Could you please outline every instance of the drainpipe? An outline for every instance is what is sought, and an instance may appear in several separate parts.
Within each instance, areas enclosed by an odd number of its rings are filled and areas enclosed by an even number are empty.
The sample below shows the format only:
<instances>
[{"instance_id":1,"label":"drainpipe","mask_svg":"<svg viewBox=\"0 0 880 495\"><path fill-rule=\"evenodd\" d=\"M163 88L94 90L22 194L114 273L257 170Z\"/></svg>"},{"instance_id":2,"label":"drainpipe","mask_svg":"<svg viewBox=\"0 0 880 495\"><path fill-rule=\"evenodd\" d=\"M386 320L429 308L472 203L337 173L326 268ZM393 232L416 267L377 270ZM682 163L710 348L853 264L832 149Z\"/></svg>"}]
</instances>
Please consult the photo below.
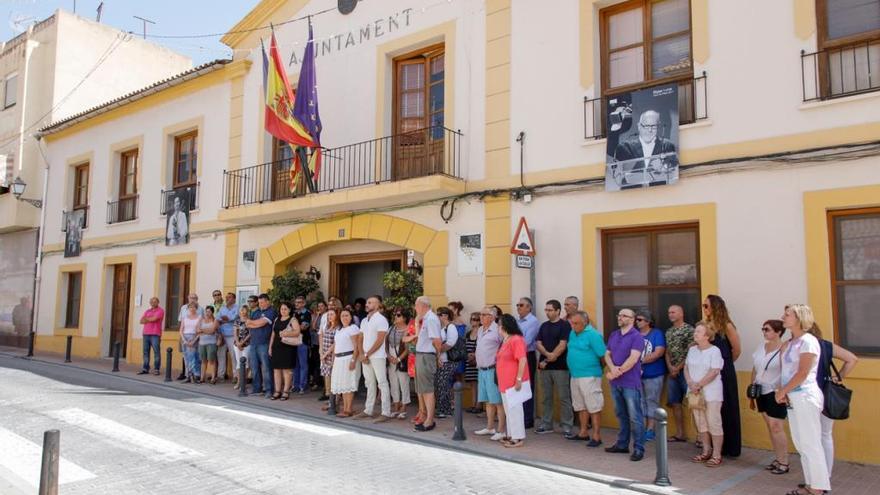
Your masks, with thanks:
<instances>
[{"instance_id":1,"label":"drainpipe","mask_svg":"<svg viewBox=\"0 0 880 495\"><path fill-rule=\"evenodd\" d=\"M36 265L35 274L35 279L32 300L33 301L31 314L32 324L32 331L36 340L38 310L40 297L42 254L42 247L44 243L45 222L47 209L47 202L49 170L50 166L48 161L40 148L41 144L41 137L36 136L38 150L45 164L43 175L42 206L40 213L40 219L35 261Z\"/></svg>"}]
</instances>

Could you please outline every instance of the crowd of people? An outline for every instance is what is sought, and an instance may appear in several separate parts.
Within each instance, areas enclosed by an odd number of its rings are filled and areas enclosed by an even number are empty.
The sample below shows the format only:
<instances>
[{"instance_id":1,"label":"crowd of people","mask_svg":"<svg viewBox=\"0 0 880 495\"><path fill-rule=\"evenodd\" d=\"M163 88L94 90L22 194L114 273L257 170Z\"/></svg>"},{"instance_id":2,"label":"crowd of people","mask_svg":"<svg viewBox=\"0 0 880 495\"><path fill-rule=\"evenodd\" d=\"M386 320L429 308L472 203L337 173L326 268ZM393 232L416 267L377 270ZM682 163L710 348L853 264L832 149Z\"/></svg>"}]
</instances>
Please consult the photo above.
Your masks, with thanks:
<instances>
[{"instance_id":1,"label":"crowd of people","mask_svg":"<svg viewBox=\"0 0 880 495\"><path fill-rule=\"evenodd\" d=\"M179 379L191 383L211 383L227 379L227 355L232 355L233 388L249 386L238 380L240 365L250 373L251 393L280 401L318 389L321 401L336 401L337 417L382 422L405 419L414 394L419 408L411 420L415 431L428 432L453 411L452 384L460 381L473 393L469 413L485 414L486 426L474 432L510 448L523 447L528 429L539 435L554 433L557 423L563 437L595 448L602 445L601 414L605 407L605 378L619 426L616 439L604 451L628 454L631 462L643 459L646 443L656 440L655 417L664 388L675 430L668 442L687 442L687 409L697 432L695 462L713 468L741 454L739 391L734 363L743 351L739 334L721 297L709 294L702 303L703 320L689 325L679 304L668 307L669 329L659 329L651 311L622 308L617 311L617 324L605 340L575 296L545 302L543 323L534 314L533 301L525 296L516 303L516 315L505 314L496 306L485 306L464 321L464 306L457 301L435 309L427 297L418 297L412 307L386 308L380 295L345 305L336 297L308 305L304 296L272 306L267 295L251 296L239 307L233 293L213 292L213 304L201 306L195 293L178 312L183 371ZM813 494L829 490L833 456L832 420L822 414L824 383L844 379L857 363L856 355L823 338L808 305L787 305L780 319L769 319L761 326L762 343L753 354L753 373L748 395L750 408L763 416L776 458L765 470L783 476L790 468L784 422L788 420L795 448L800 453L805 479L791 494ZM150 373L150 351L154 353L152 374L160 373L159 339L165 313L154 296L140 321L144 326L144 362L141 374ZM541 380L541 415L535 414L533 381ZM366 397L362 410L355 410L354 394L365 387ZM832 375L832 357L844 363L838 374Z\"/></svg>"}]
</instances>

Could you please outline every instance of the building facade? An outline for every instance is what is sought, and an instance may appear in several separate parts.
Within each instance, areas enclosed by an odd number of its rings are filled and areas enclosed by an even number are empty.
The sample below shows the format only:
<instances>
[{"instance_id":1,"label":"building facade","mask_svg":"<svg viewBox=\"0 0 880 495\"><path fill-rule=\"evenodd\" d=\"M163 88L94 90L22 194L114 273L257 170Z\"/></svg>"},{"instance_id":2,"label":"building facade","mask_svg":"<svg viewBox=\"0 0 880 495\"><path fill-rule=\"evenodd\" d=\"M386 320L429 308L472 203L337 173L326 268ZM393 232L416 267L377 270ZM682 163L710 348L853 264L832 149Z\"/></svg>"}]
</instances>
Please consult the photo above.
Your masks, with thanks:
<instances>
[{"instance_id":1,"label":"building facade","mask_svg":"<svg viewBox=\"0 0 880 495\"><path fill-rule=\"evenodd\" d=\"M59 9L51 16L30 26L27 30L0 46L0 89L3 93L0 114L0 253L0 270L4 275L0 281L0 344L25 345L31 326L31 310L34 286L36 250L41 209L15 198L9 189L12 181L20 177L27 185L25 197L38 200L42 198L45 167L44 150L34 135L41 127L104 102L109 97L119 96L162 78L178 73L191 67L191 59L159 46L133 37L129 34Z\"/></svg>"},{"instance_id":2,"label":"building facade","mask_svg":"<svg viewBox=\"0 0 880 495\"><path fill-rule=\"evenodd\" d=\"M880 174L878 159L880 84L868 75L880 51L880 12L830 0L728 3L705 0L532 2L513 0L363 3L347 16L335 11L313 17L325 162L314 187L288 187L290 151L264 131L260 39L272 22L291 81L296 81L308 33L306 15L333 7L333 1L264 0L223 39L235 52L234 60L215 62L43 129L51 171L42 292L37 347L61 350L66 335L75 335L74 353L105 357L116 340L124 343L129 361L140 360L140 316L152 295L174 316L188 291L207 299L215 288L245 294L269 289L273 276L292 268L321 273L321 291L350 300L382 289L377 276L388 269L420 266L425 291L436 305L460 299L469 312L494 303L506 310L531 290L529 270L518 268L509 249L521 216L535 232L535 294L538 302L577 295L598 329L613 330L615 311L623 307L651 309L663 323L668 304L683 304L689 321L699 320L701 300L709 293L724 296L744 345L736 365L742 390L749 381L752 351L761 343L761 322L781 315L785 303L807 302L827 336L863 356L848 384L856 391L851 419L837 426L838 458L877 463L876 434L867 426L880 389L880 337L867 323L869 304L880 299ZM614 120L604 115L611 101L637 90L665 85L677 88L677 121L663 124L677 133L678 181L670 185L606 192L606 165ZM77 171L87 162L92 184L91 202L108 207L107 220L92 222L66 257L61 214L78 192ZM138 183L138 216L120 221L113 213L126 172ZM742 399L745 444L769 447L762 421ZM163 336L163 348L178 340L173 316ZM125 167L131 151L139 156L135 173ZM631 125L652 126L638 118Z\"/></svg>"}]
</instances>

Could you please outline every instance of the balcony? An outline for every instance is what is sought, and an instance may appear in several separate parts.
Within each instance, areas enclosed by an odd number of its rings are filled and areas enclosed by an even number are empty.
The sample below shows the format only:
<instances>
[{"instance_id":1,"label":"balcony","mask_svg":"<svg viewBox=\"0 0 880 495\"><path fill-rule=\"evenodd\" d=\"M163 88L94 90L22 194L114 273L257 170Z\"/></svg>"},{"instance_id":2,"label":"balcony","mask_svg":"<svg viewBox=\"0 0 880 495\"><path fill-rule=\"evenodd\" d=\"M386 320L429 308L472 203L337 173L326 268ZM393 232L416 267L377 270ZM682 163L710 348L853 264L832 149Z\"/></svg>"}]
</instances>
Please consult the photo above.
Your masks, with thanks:
<instances>
[{"instance_id":1,"label":"balcony","mask_svg":"<svg viewBox=\"0 0 880 495\"><path fill-rule=\"evenodd\" d=\"M434 126L411 132L389 136L335 148L325 149L322 167L313 192L300 183L290 188L291 159L281 160L237 170L224 171L222 207L227 211L220 214L221 220L236 221L257 215L280 218L294 208L298 214L325 213L358 208L386 206L420 200L430 200L461 193L464 189L461 167L461 133L441 126ZM250 211L238 213L236 209Z\"/></svg>"},{"instance_id":2,"label":"balcony","mask_svg":"<svg viewBox=\"0 0 880 495\"><path fill-rule=\"evenodd\" d=\"M89 206L84 206L78 207L70 211L62 211L62 215L61 232L67 232L68 223L71 219L72 214L77 211L83 211L83 221L82 228L87 228L89 220Z\"/></svg>"},{"instance_id":3,"label":"balcony","mask_svg":"<svg viewBox=\"0 0 880 495\"><path fill-rule=\"evenodd\" d=\"M679 102L679 125L684 125L708 118L707 89L707 76L704 71L701 76L679 82L678 92ZM602 139L606 137L605 125L606 121L606 98L594 98L584 97L584 140L591 140Z\"/></svg>"},{"instance_id":4,"label":"balcony","mask_svg":"<svg viewBox=\"0 0 880 495\"><path fill-rule=\"evenodd\" d=\"M160 215L164 216L170 210L174 209L173 205L176 198L180 198L183 202L181 205L182 209L185 208L189 211L198 210L199 190L200 183L186 185L181 185L169 190L161 190L160 195Z\"/></svg>"},{"instance_id":5,"label":"balcony","mask_svg":"<svg viewBox=\"0 0 880 495\"><path fill-rule=\"evenodd\" d=\"M812 102L850 96L880 90L880 38L809 53L801 52L803 102Z\"/></svg>"},{"instance_id":6,"label":"balcony","mask_svg":"<svg viewBox=\"0 0 880 495\"><path fill-rule=\"evenodd\" d=\"M114 224L123 222L132 221L138 218L138 201L139 197L136 195L131 197L123 198L117 201L107 203L107 213L106 224Z\"/></svg>"}]
</instances>

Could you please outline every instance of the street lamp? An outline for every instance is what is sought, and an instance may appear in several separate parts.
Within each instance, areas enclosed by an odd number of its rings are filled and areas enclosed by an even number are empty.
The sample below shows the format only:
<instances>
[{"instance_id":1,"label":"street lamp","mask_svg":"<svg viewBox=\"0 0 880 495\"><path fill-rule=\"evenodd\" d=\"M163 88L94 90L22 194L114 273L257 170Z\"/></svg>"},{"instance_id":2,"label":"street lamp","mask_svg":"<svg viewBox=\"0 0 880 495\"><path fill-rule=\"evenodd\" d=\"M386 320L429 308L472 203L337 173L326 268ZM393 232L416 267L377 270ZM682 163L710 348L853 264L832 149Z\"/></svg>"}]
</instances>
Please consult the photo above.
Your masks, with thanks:
<instances>
[{"instance_id":1,"label":"street lamp","mask_svg":"<svg viewBox=\"0 0 880 495\"><path fill-rule=\"evenodd\" d=\"M34 199L24 198L22 196L27 186L27 185L20 177L16 177L11 185L11 189L13 194L17 200L24 201L28 203L37 208L42 208L42 201Z\"/></svg>"}]
</instances>

